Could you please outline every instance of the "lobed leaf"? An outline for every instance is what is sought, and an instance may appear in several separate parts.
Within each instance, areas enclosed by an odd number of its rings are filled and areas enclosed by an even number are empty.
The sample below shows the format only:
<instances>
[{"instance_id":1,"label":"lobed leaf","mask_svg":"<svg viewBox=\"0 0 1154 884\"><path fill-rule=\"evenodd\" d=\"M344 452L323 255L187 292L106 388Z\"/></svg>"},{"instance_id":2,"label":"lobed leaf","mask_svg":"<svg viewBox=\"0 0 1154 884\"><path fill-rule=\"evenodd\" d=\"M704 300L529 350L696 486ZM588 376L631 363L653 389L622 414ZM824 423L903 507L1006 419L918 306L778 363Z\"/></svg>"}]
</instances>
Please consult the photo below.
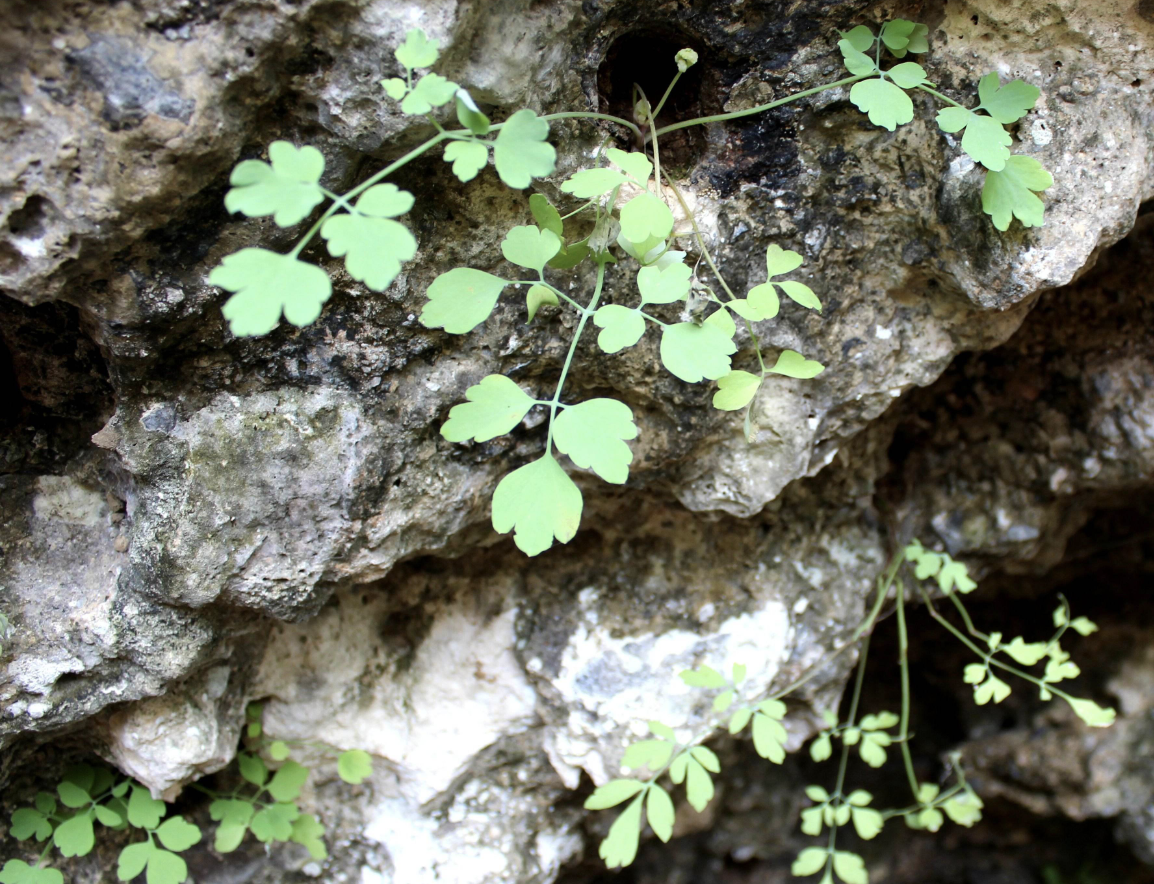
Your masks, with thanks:
<instances>
[{"instance_id":1,"label":"lobed leaf","mask_svg":"<svg viewBox=\"0 0 1154 884\"><path fill-rule=\"evenodd\" d=\"M446 162L452 163L452 172L462 183L466 183L474 179L488 161L488 148L486 144L478 141L467 141L461 140L452 142L445 148L443 156Z\"/></svg>"},{"instance_id":2,"label":"lobed leaf","mask_svg":"<svg viewBox=\"0 0 1154 884\"><path fill-rule=\"evenodd\" d=\"M943 592L948 593L956 588L959 592L968 593L977 588L977 584L969 577L968 570L964 564L956 561L948 556L942 556L944 563L937 575L939 585Z\"/></svg>"},{"instance_id":3,"label":"lobed leaf","mask_svg":"<svg viewBox=\"0 0 1154 884\"><path fill-rule=\"evenodd\" d=\"M533 225L525 225L512 228L502 242L501 250L506 260L519 266L542 273L545 266L561 249L561 242L557 235L549 230L543 230Z\"/></svg>"},{"instance_id":4,"label":"lobed leaf","mask_svg":"<svg viewBox=\"0 0 1154 884\"><path fill-rule=\"evenodd\" d=\"M988 673L986 681L974 687L974 700L977 705L985 705L992 700L996 703L1000 703L1010 695L1011 687L992 673Z\"/></svg>"},{"instance_id":5,"label":"lobed leaf","mask_svg":"<svg viewBox=\"0 0 1154 884\"><path fill-rule=\"evenodd\" d=\"M320 151L310 146L298 148L288 141L278 140L269 145L270 164L256 159L243 161L235 167L230 176L231 189L225 195L225 207L230 212L240 212L249 217L272 215L275 223L282 228L298 224L326 197L318 184L326 163Z\"/></svg>"},{"instance_id":6,"label":"lobed leaf","mask_svg":"<svg viewBox=\"0 0 1154 884\"><path fill-rule=\"evenodd\" d=\"M632 770L648 767L651 772L657 771L668 762L674 747L672 743L659 739L650 739L635 742L628 747L622 758L621 765L623 769Z\"/></svg>"},{"instance_id":7,"label":"lobed leaf","mask_svg":"<svg viewBox=\"0 0 1154 884\"><path fill-rule=\"evenodd\" d=\"M790 350L785 350L780 354L776 363L769 371L775 373L798 379L811 379L824 371L824 366L819 362L807 359L797 352Z\"/></svg>"},{"instance_id":8,"label":"lobed leaf","mask_svg":"<svg viewBox=\"0 0 1154 884\"><path fill-rule=\"evenodd\" d=\"M633 420L633 414L627 405L614 399L600 398L587 401L564 409L553 422L553 440L558 449L569 457L581 469L591 469L605 481L615 484L624 484L628 477L628 468L633 459L633 454L626 442L637 437L639 431Z\"/></svg>"},{"instance_id":9,"label":"lobed leaf","mask_svg":"<svg viewBox=\"0 0 1154 884\"><path fill-rule=\"evenodd\" d=\"M86 856L92 850L94 843L93 812L89 810L78 814L59 824L53 832L53 841L64 857Z\"/></svg>"},{"instance_id":10,"label":"lobed leaf","mask_svg":"<svg viewBox=\"0 0 1154 884\"><path fill-rule=\"evenodd\" d=\"M350 275L374 291L384 291L400 272L402 262L413 259L417 250L417 241L406 227L387 217L407 211L412 205L412 195L391 185L378 185L364 192L356 204L358 214L342 213L328 218L321 227L321 236L326 240L329 253L334 257L344 257L346 268Z\"/></svg>"},{"instance_id":11,"label":"lobed leaf","mask_svg":"<svg viewBox=\"0 0 1154 884\"><path fill-rule=\"evenodd\" d=\"M759 713L754 716L752 732L755 749L760 756L776 764L783 764L785 757L785 752L783 746L787 738L787 734L781 723L763 714Z\"/></svg>"},{"instance_id":12,"label":"lobed leaf","mask_svg":"<svg viewBox=\"0 0 1154 884\"><path fill-rule=\"evenodd\" d=\"M954 822L965 827L971 827L981 819L981 810L984 804L974 792L967 790L947 800L943 806L946 815Z\"/></svg>"},{"instance_id":13,"label":"lobed leaf","mask_svg":"<svg viewBox=\"0 0 1154 884\"><path fill-rule=\"evenodd\" d=\"M1114 708L1104 708L1092 701L1085 699L1071 698L1069 702L1075 714L1091 727L1109 727L1114 723L1116 715Z\"/></svg>"},{"instance_id":14,"label":"lobed leaf","mask_svg":"<svg viewBox=\"0 0 1154 884\"><path fill-rule=\"evenodd\" d=\"M278 769L266 788L270 795L278 802L288 802L297 798L304 783L309 775L309 769L294 761L288 761Z\"/></svg>"},{"instance_id":15,"label":"lobed leaf","mask_svg":"<svg viewBox=\"0 0 1154 884\"><path fill-rule=\"evenodd\" d=\"M202 835L201 830L195 825L187 821L180 815L166 820L156 829L156 835L167 850L181 852L200 842Z\"/></svg>"},{"instance_id":16,"label":"lobed leaf","mask_svg":"<svg viewBox=\"0 0 1154 884\"><path fill-rule=\"evenodd\" d=\"M983 77L979 82L980 107L986 110L994 119L1003 124L1015 123L1033 109L1042 92L1037 87L1016 79L1002 86L997 72L991 72Z\"/></svg>"},{"instance_id":17,"label":"lobed leaf","mask_svg":"<svg viewBox=\"0 0 1154 884\"><path fill-rule=\"evenodd\" d=\"M428 73L422 76L403 99L401 105L402 112L411 115L421 115L429 113L434 107L440 107L454 99L459 89L457 84L436 73Z\"/></svg>"},{"instance_id":18,"label":"lobed leaf","mask_svg":"<svg viewBox=\"0 0 1154 884\"><path fill-rule=\"evenodd\" d=\"M292 824L300 815L299 809L294 803L277 803L263 808L254 814L250 827L255 837L263 843L268 843L274 841L287 841L291 839L292 833Z\"/></svg>"},{"instance_id":19,"label":"lobed leaf","mask_svg":"<svg viewBox=\"0 0 1154 884\"><path fill-rule=\"evenodd\" d=\"M1026 643L1022 637L1017 637L1001 649L1007 653L1017 662L1025 666L1031 666L1036 664L1048 654L1048 646L1046 642Z\"/></svg>"},{"instance_id":20,"label":"lobed leaf","mask_svg":"<svg viewBox=\"0 0 1154 884\"><path fill-rule=\"evenodd\" d=\"M638 796L622 813L612 825L607 836L600 844L599 854L609 868L623 867L632 863L636 856L639 838L642 806L642 796Z\"/></svg>"},{"instance_id":21,"label":"lobed leaf","mask_svg":"<svg viewBox=\"0 0 1154 884\"><path fill-rule=\"evenodd\" d=\"M914 115L913 104L906 92L896 85L884 79L874 78L858 82L851 88L850 99L862 112L867 114L871 122L892 132L897 126L911 122Z\"/></svg>"},{"instance_id":22,"label":"lobed leaf","mask_svg":"<svg viewBox=\"0 0 1154 884\"><path fill-rule=\"evenodd\" d=\"M34 837L39 841L43 841L52 835L53 829L52 823L46 818L45 814L36 809L30 808L20 808L12 813L9 834L16 839L22 841Z\"/></svg>"},{"instance_id":23,"label":"lobed leaf","mask_svg":"<svg viewBox=\"0 0 1154 884\"><path fill-rule=\"evenodd\" d=\"M0 884L63 884L63 875L58 869L36 866L30 866L22 860L16 859L9 859L0 871Z\"/></svg>"},{"instance_id":24,"label":"lobed leaf","mask_svg":"<svg viewBox=\"0 0 1154 884\"><path fill-rule=\"evenodd\" d=\"M802 850L791 866L791 873L796 876L807 876L815 874L823 869L827 862L829 854L824 848L810 847Z\"/></svg>"},{"instance_id":25,"label":"lobed leaf","mask_svg":"<svg viewBox=\"0 0 1154 884\"><path fill-rule=\"evenodd\" d=\"M868 884L868 874L863 860L859 855L846 851L839 851L833 852L833 869L837 876L846 884Z\"/></svg>"},{"instance_id":26,"label":"lobed leaf","mask_svg":"<svg viewBox=\"0 0 1154 884\"><path fill-rule=\"evenodd\" d=\"M740 370L734 370L718 380L719 389L713 396L712 404L715 408L725 411L734 411L742 409L751 402L759 389L762 382L762 377Z\"/></svg>"},{"instance_id":27,"label":"lobed leaf","mask_svg":"<svg viewBox=\"0 0 1154 884\"><path fill-rule=\"evenodd\" d=\"M313 859L322 860L327 857L327 850L322 837L325 831L324 826L313 816L309 814L302 814L293 821L290 840L303 846L307 849Z\"/></svg>"},{"instance_id":28,"label":"lobed leaf","mask_svg":"<svg viewBox=\"0 0 1154 884\"><path fill-rule=\"evenodd\" d=\"M664 201L646 191L634 197L621 208L620 215L621 233L632 242L641 242L652 236L663 239L672 232L674 220L671 211Z\"/></svg>"},{"instance_id":29,"label":"lobed leaf","mask_svg":"<svg viewBox=\"0 0 1154 884\"><path fill-rule=\"evenodd\" d=\"M146 873L146 884L180 884L188 878L188 873L186 861L174 853L155 847L148 858Z\"/></svg>"},{"instance_id":30,"label":"lobed leaf","mask_svg":"<svg viewBox=\"0 0 1154 884\"><path fill-rule=\"evenodd\" d=\"M628 152L615 148L609 148L606 152L607 159L634 179L636 183L643 187L647 185L649 179L653 172L653 166L646 155L640 152Z\"/></svg>"},{"instance_id":31,"label":"lobed leaf","mask_svg":"<svg viewBox=\"0 0 1154 884\"><path fill-rule=\"evenodd\" d=\"M603 330L598 335L597 342L602 351L611 354L635 345L645 333L645 321L640 311L619 305L604 305L597 310L593 318L594 324Z\"/></svg>"},{"instance_id":32,"label":"lobed leaf","mask_svg":"<svg viewBox=\"0 0 1154 884\"><path fill-rule=\"evenodd\" d=\"M305 326L316 320L320 314L322 306L330 297L332 288L328 274L320 268L298 260L290 255L283 255L260 248L249 247L227 256L209 275L209 282L234 293L222 306L222 313L228 321L231 332L238 337L266 334L278 325L283 311L284 319L297 326Z\"/></svg>"},{"instance_id":33,"label":"lobed leaf","mask_svg":"<svg viewBox=\"0 0 1154 884\"><path fill-rule=\"evenodd\" d=\"M350 749L341 753L338 758L338 774L343 781L350 784L357 785L361 783L372 774L372 760L368 752L360 749Z\"/></svg>"},{"instance_id":34,"label":"lobed leaf","mask_svg":"<svg viewBox=\"0 0 1154 884\"><path fill-rule=\"evenodd\" d=\"M550 547L554 539L565 544L574 536L579 525L583 504L581 492L552 456L547 454L541 458L526 465L505 476L498 485L492 498L492 523L495 530L502 534L515 531L514 540L517 546L529 556L536 556Z\"/></svg>"},{"instance_id":35,"label":"lobed leaf","mask_svg":"<svg viewBox=\"0 0 1154 884\"><path fill-rule=\"evenodd\" d=\"M397 61L408 70L431 67L437 61L439 41L429 39L422 30L415 28L407 31L405 40L394 52Z\"/></svg>"},{"instance_id":36,"label":"lobed leaf","mask_svg":"<svg viewBox=\"0 0 1154 884\"><path fill-rule=\"evenodd\" d=\"M773 318L779 313L780 303L775 284L770 282L766 282L751 289L746 300L747 309L752 312L748 313L738 306L738 300L729 302L728 306L750 321L758 321Z\"/></svg>"},{"instance_id":37,"label":"lobed leaf","mask_svg":"<svg viewBox=\"0 0 1154 884\"><path fill-rule=\"evenodd\" d=\"M449 333L462 334L470 332L489 317L508 281L482 271L469 268L456 268L438 276L430 286L427 293L429 300L421 311L420 323L428 328L442 328Z\"/></svg>"},{"instance_id":38,"label":"lobed leaf","mask_svg":"<svg viewBox=\"0 0 1154 884\"><path fill-rule=\"evenodd\" d=\"M853 825L859 837L865 840L870 840L878 835L884 827L884 819L881 813L872 809L860 807L853 807L851 813Z\"/></svg>"},{"instance_id":39,"label":"lobed leaf","mask_svg":"<svg viewBox=\"0 0 1154 884\"><path fill-rule=\"evenodd\" d=\"M562 192L568 193L579 199L589 199L601 196L611 191L625 182L625 177L620 173L614 170L606 168L598 168L579 171L560 184Z\"/></svg>"},{"instance_id":40,"label":"lobed leaf","mask_svg":"<svg viewBox=\"0 0 1154 884\"><path fill-rule=\"evenodd\" d=\"M684 299L690 290L691 268L683 263L675 263L662 268L655 265L642 267L637 274L637 282L643 304L668 304Z\"/></svg>"},{"instance_id":41,"label":"lobed leaf","mask_svg":"<svg viewBox=\"0 0 1154 884\"><path fill-rule=\"evenodd\" d=\"M982 193L982 206L985 213L991 216L995 227L1002 232L1008 230L1012 219L1016 217L1025 227L1041 227L1044 223L1044 204L1035 194L1052 186L1053 178L1038 161L1030 157L1016 155L1009 157L1002 171L988 171Z\"/></svg>"},{"instance_id":42,"label":"lobed leaf","mask_svg":"<svg viewBox=\"0 0 1154 884\"><path fill-rule=\"evenodd\" d=\"M725 688L728 683L722 674L709 666L703 665L693 670L685 670L679 673L679 677L687 686L711 689Z\"/></svg>"},{"instance_id":43,"label":"lobed leaf","mask_svg":"<svg viewBox=\"0 0 1154 884\"><path fill-rule=\"evenodd\" d=\"M665 367L678 378L689 383L696 383L706 378L716 380L729 373L731 368L730 357L737 349L733 341L720 329L712 325L697 325L688 321L663 327L660 348L660 357Z\"/></svg>"},{"instance_id":44,"label":"lobed leaf","mask_svg":"<svg viewBox=\"0 0 1154 884\"><path fill-rule=\"evenodd\" d=\"M530 109L522 109L513 114L503 125L496 138L494 145L494 161L499 177L509 187L519 189L529 186L533 178L540 178L552 174L555 168L556 152L552 145L548 144L549 124Z\"/></svg>"},{"instance_id":45,"label":"lobed leaf","mask_svg":"<svg viewBox=\"0 0 1154 884\"><path fill-rule=\"evenodd\" d=\"M150 840L142 842L138 842L125 846L121 851L118 858L117 877L122 881L127 881L134 878L144 871L149 859L156 848Z\"/></svg>"}]
</instances>

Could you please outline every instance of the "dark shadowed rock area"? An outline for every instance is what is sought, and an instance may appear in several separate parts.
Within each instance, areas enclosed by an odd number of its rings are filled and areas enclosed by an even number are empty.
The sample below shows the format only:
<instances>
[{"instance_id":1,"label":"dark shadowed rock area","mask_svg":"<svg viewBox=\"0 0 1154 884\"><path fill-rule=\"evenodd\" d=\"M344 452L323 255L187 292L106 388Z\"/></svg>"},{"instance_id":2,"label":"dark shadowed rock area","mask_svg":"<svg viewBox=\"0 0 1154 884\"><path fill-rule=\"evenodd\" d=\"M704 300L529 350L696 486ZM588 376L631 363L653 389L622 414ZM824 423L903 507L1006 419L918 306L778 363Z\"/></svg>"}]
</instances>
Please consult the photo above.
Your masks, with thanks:
<instances>
[{"instance_id":1,"label":"dark shadowed rock area","mask_svg":"<svg viewBox=\"0 0 1154 884\"><path fill-rule=\"evenodd\" d=\"M885 3L862 0L490 0L120 0L10 0L0 5L0 472L0 610L12 623L0 657L0 854L34 858L7 833L8 814L73 760L108 761L208 828L207 801L188 785L207 775L228 786L248 702L262 701L269 736L371 752L374 776L349 787L320 750L301 804L326 822L329 859L317 863L297 844L217 854L206 840L187 854L196 883L531 884L779 884L807 839L796 828L806 784L822 774L801 751L775 767L717 727L718 799L704 815L682 805L671 844L647 836L634 868L608 874L596 854L612 816L581 809L592 787L618 774L623 749L655 718L690 733L712 719L675 673L689 666L746 664L753 694L785 687L849 640L892 553L913 536L964 561L982 585L970 600L975 617L1010 634L1044 635L1059 592L1102 628L1076 645L1081 693L1118 708L1117 724L1096 730L1023 688L999 706L976 707L960 675L968 659L921 609L911 612L917 774L934 782L958 751L987 810L979 826L913 834L896 820L863 849L874 884L1145 884L1154 878L1154 412L1154 6L1147 0L963 0ZM391 178L418 198L406 221L420 249L387 292L371 293L314 243L303 255L331 272L335 291L316 324L249 339L230 335L208 275L224 256L251 244L287 252L300 232L225 212L230 168L283 138L324 152L324 187L342 193L427 137L428 121L402 115L378 83L399 73L392 51L415 25L442 42L440 72L467 87L495 121L522 107L628 114L633 83L660 95L684 45L701 56L658 122L740 109L843 76L837 30L901 15L930 25L926 71L940 90L965 101L988 70L1039 85L1043 97L1016 127L1016 148L1053 172L1044 228L998 233L980 210L981 172L935 124L929 96L915 96L916 119L893 134L868 123L841 88L763 115L671 134L661 151L735 289L761 283L768 243L799 251L824 313L786 309L761 337L772 350L796 349L828 366L814 381L777 378L757 395L752 444L737 417L710 409L713 385L685 385L659 367L656 338L609 358L586 335L573 363L573 397L613 395L630 404L641 431L625 488L572 471L586 498L581 532L532 560L489 527L489 499L499 478L544 451L546 426L531 422L490 442L454 446L437 432L468 386L497 371L544 397L557 379L575 321L548 310L529 326L516 296L464 338L426 329L415 320L435 275L462 264L501 273L500 242L510 227L529 222L528 194L562 198L558 185L604 142L629 148L625 129L581 120L553 124L559 174L522 193L502 186L491 167L462 186L438 156L423 157ZM842 694L854 660L844 653L798 694L786 725L796 751ZM897 645L887 620L875 637L865 702L895 709ZM112 881L123 834L111 834L91 855L58 864L74 882ZM862 772L862 785L896 807L903 775ZM610 267L606 301L634 303L633 273ZM736 367L755 359L743 331Z\"/></svg>"}]
</instances>

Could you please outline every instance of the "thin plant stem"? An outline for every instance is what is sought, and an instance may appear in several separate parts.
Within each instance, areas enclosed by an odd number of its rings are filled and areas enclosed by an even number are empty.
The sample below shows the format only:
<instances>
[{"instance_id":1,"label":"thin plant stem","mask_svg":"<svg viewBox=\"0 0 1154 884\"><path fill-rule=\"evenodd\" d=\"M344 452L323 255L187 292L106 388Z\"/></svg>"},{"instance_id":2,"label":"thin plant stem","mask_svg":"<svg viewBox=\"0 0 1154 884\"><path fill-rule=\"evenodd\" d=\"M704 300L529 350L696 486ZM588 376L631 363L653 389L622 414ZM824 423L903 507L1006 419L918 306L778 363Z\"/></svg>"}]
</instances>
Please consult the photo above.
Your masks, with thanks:
<instances>
[{"instance_id":1,"label":"thin plant stem","mask_svg":"<svg viewBox=\"0 0 1154 884\"><path fill-rule=\"evenodd\" d=\"M679 69L669 84L662 97L655 108L652 109L651 116L651 129L653 125L653 120L663 107L683 73L680 69Z\"/></svg>"},{"instance_id":2,"label":"thin plant stem","mask_svg":"<svg viewBox=\"0 0 1154 884\"><path fill-rule=\"evenodd\" d=\"M899 642L899 663L901 679L901 727L899 739L901 743L901 752L908 781L915 800L918 800L919 788L908 740L909 730L910 697L908 654L908 635L906 623L904 602L905 588L902 581L896 580L896 605Z\"/></svg>"},{"instance_id":3,"label":"thin plant stem","mask_svg":"<svg viewBox=\"0 0 1154 884\"><path fill-rule=\"evenodd\" d=\"M550 403L550 423L547 440L546 453L551 452L553 433L553 425L559 405L560 397L581 336L588 319L596 309L603 290L606 262L603 258L597 261L597 277L593 296L588 306L584 309L576 329L559 378L555 393Z\"/></svg>"},{"instance_id":4,"label":"thin plant stem","mask_svg":"<svg viewBox=\"0 0 1154 884\"><path fill-rule=\"evenodd\" d=\"M923 85L919 85L917 88L922 91L927 93L946 103L955 107L966 109L964 105L927 86Z\"/></svg>"}]
</instances>

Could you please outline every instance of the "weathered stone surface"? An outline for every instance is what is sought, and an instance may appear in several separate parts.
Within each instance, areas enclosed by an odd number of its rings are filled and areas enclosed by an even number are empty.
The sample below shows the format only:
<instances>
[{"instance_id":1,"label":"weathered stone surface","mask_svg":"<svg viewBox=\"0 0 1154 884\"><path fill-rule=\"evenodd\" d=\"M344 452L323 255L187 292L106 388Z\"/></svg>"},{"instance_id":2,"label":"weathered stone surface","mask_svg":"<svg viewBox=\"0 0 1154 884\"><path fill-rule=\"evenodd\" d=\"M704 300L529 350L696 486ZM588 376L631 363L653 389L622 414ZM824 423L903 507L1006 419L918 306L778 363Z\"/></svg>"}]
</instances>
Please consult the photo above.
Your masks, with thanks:
<instances>
[{"instance_id":1,"label":"weathered stone surface","mask_svg":"<svg viewBox=\"0 0 1154 884\"><path fill-rule=\"evenodd\" d=\"M1061 560L1065 543L1095 509L1149 486L1154 422L1146 297L1134 287L1150 257L1148 224L1080 286L1066 287L1133 227L1140 203L1154 195L1154 26L1142 3L953 2L921 13L931 27L930 79L961 99L988 69L1038 83L1044 98L1018 128L1019 147L1054 171L1045 229L998 234L979 211L980 175L933 123L930 98L918 96L918 118L893 136L866 123L841 89L773 114L670 138L667 160L735 290L761 283L768 242L798 249L825 308L820 318L787 305L761 338L771 349L795 348L829 366L814 382L776 379L759 394L753 445L734 418L708 409L709 390L684 385L659 368L655 339L615 358L579 347L569 397L616 394L631 404L642 430L625 493L578 475L587 502L583 531L571 545L528 561L488 528L488 500L498 478L543 450L545 428L532 417L512 436L473 446L451 446L436 433L451 405L484 374L504 372L537 396L550 396L575 323L547 312L528 327L515 296L466 339L426 331L415 322L429 281L452 265L495 270L504 231L527 218L525 195L504 189L490 170L461 187L437 158L422 159L396 177L419 198L408 221L422 248L388 292L372 295L315 247L304 254L333 272L336 292L317 324L244 341L228 335L208 273L224 255L250 244L288 251L297 232L226 216L221 203L230 167L278 138L315 144L326 154L325 187L344 190L420 139L425 123L398 115L376 84L397 72L390 51L415 24L443 43L442 69L498 115L523 107L624 112L633 79L660 90L671 51L692 44L703 60L671 107L681 117L746 107L841 75L834 30L890 13L881 3L726 4L527 2L228 2L14 3L0 11L0 291L0 329L13 366L0 372L23 404L2 426L0 604L16 625L0 674L0 740L90 728L116 763L165 796L228 761L246 699L265 698L269 734L373 751L379 771L352 799L328 782L307 797L333 822L335 868L368 881L547 882L589 846L573 788L614 775L625 743L653 716L688 732L705 726L701 702L674 679L685 665L748 663L751 692L783 687L846 643L895 537L920 533L989 570L1041 572ZM555 124L560 173L574 170L610 132L583 123ZM1067 814L1125 813L1130 832L1150 829L1139 800L1107 801L1090 785L1090 805L1045 799ZM845 653L805 689L814 708L834 706L851 658ZM962 371L922 394L960 354L1006 343L991 363L975 362L999 387ZM611 269L606 299L632 304L634 282L623 266ZM811 731L801 710L789 725L795 746ZM271 876L305 867L289 852ZM744 331L736 366L755 363Z\"/></svg>"}]
</instances>

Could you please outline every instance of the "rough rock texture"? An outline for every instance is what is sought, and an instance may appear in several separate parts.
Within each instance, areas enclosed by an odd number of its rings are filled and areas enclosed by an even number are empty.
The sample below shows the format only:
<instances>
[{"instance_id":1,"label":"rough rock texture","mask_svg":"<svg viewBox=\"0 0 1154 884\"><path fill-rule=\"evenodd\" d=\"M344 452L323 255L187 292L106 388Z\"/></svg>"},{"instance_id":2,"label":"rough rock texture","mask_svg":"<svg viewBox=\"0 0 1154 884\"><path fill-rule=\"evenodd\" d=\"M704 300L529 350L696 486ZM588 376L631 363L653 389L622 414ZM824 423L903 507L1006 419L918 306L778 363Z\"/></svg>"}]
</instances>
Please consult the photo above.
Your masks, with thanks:
<instances>
[{"instance_id":1,"label":"rough rock texture","mask_svg":"<svg viewBox=\"0 0 1154 884\"><path fill-rule=\"evenodd\" d=\"M654 716L689 734L706 727L703 707L672 676L690 663L748 663L752 691L788 684L846 642L895 541L919 534L994 575L1040 575L1064 561L1067 541L1100 511L1147 493L1154 468L1154 365L1144 273L1154 255L1148 214L1119 247L1154 188L1154 21L1149 2L756 2L709 4L504 0L500 2L14 1L0 9L0 379L16 406L0 418L0 605L16 627L0 661L0 742L21 759L43 741L74 735L165 797L229 762L248 699L265 698L269 734L370 750L379 760L372 782L349 793L324 768L310 800L332 826L329 876L367 881L549 882L596 843L575 790L615 775L624 745ZM826 308L820 317L787 308L762 338L772 348L796 348L830 366L818 380L769 383L754 408L759 435L748 445L737 420L708 409L709 390L680 383L658 367L655 340L608 359L587 342L577 353L571 396L615 393L630 403L641 427L629 487L619 492L578 475L587 499L583 530L571 544L529 561L488 528L488 499L498 478L542 451L545 428L531 421L511 436L467 448L446 443L436 431L467 386L498 370L542 395L552 390L573 324L550 316L527 327L515 298L466 339L425 330L414 322L430 280L452 265L492 268L505 230L527 219L525 196L502 187L490 169L462 188L437 158L422 159L395 178L418 196L408 221L422 249L387 293L370 294L314 246L304 253L333 272L336 291L317 324L244 341L228 335L208 271L245 244L288 250L295 232L228 217L222 206L229 168L279 137L317 145L326 155L325 187L342 191L421 139L425 125L397 114L376 83L396 72L391 50L414 24L443 42L442 72L468 87L496 117L520 107L624 112L632 82L659 93L673 52L690 44L703 59L669 107L676 118L738 109L841 76L835 30L899 12L931 24L930 79L961 98L988 69L1037 83L1044 97L1018 128L1018 149L1054 172L1044 229L998 234L978 209L981 176L937 128L926 97L914 122L892 135L867 123L840 90L763 116L671 137L667 157L735 289L761 282L768 242L798 249ZM1110 760L1067 783L999 786L997 758L1024 751L1020 730L984 731L956 732L953 743L980 744L990 791L1075 817L1122 815L1121 832L1143 858L1154 856L1154 773L1139 764L1115 785ZM1101 740L1107 760L1146 745L1144 685L1151 665L1138 640L1126 665L1101 661L1103 690L1119 699L1123 722ZM713 856L772 861L790 846L780 832L755 845L734 836L764 795L743 772L731 780ZM553 127L563 175L615 130L567 122ZM322 874L289 850L267 868L245 852L211 875ZM852 659L844 654L802 693L815 709L834 705ZM801 775L787 768L773 816L788 828ZM631 277L611 269L607 299L630 302ZM812 731L809 711L789 718L793 747ZM679 836L712 822L683 814Z\"/></svg>"}]
</instances>

